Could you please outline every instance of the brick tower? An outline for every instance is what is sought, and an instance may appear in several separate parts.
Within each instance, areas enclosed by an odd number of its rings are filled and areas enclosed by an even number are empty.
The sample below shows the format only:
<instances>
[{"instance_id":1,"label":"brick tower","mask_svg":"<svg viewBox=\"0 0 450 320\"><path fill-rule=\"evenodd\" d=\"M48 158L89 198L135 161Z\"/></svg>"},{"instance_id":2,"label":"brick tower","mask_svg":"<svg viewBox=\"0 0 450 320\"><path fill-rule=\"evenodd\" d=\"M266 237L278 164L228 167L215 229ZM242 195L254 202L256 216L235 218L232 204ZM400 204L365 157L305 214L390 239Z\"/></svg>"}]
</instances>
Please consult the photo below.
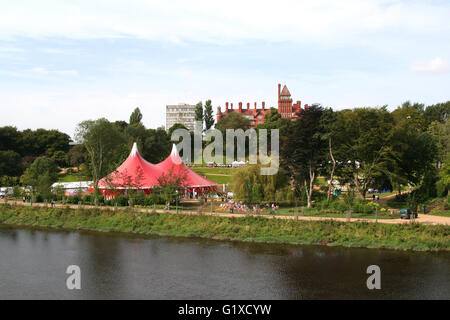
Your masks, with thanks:
<instances>
[{"instance_id":1,"label":"brick tower","mask_svg":"<svg viewBox=\"0 0 450 320\"><path fill-rule=\"evenodd\" d=\"M285 84L282 90L281 89L281 84L278 84L278 113L284 118L290 118L294 120L294 119L298 118L297 113L302 110L301 109L301 101L297 101L294 105L289 91L286 85ZM305 105L305 108L307 108L307 105Z\"/></svg>"}]
</instances>

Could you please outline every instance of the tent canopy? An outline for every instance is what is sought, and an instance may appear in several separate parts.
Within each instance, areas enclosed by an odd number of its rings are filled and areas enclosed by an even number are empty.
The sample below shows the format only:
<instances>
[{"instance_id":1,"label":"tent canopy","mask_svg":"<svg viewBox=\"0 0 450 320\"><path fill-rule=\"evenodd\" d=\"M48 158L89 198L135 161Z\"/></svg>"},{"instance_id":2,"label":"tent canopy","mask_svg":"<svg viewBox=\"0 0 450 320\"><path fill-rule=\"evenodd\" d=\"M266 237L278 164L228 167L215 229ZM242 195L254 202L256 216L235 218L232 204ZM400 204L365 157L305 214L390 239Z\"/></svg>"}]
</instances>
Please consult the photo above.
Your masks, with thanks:
<instances>
[{"instance_id":1,"label":"tent canopy","mask_svg":"<svg viewBox=\"0 0 450 320\"><path fill-rule=\"evenodd\" d=\"M145 160L138 152L137 144L134 143L130 154L127 158L116 170L100 180L98 185L100 189L148 189L153 188L159 185L159 179L165 176L181 176L182 186L193 188L216 187L217 184L201 176L185 165L179 155L174 143L172 151L168 158L156 165Z\"/></svg>"},{"instance_id":2,"label":"tent canopy","mask_svg":"<svg viewBox=\"0 0 450 320\"><path fill-rule=\"evenodd\" d=\"M138 151L137 144L134 142L131 152L125 161L113 172L99 181L99 187L107 189L110 188L151 188L158 184L158 178L162 173L161 169L157 166L148 162L142 157Z\"/></svg>"},{"instance_id":3,"label":"tent canopy","mask_svg":"<svg viewBox=\"0 0 450 320\"><path fill-rule=\"evenodd\" d=\"M174 143L171 153L168 158L156 165L166 174L170 174L183 176L183 185L190 187L206 187L217 186L217 183L211 181L201 176L185 165L179 155L175 144Z\"/></svg>"}]
</instances>

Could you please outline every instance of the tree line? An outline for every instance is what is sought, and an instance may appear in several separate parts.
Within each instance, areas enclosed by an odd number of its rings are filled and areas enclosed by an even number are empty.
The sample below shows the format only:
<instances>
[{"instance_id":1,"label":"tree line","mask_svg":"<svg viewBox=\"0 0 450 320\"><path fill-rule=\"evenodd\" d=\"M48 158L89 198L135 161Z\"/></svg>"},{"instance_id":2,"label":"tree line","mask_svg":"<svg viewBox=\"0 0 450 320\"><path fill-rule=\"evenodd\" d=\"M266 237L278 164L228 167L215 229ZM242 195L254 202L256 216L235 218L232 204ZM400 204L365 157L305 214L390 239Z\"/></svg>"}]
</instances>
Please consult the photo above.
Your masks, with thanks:
<instances>
[{"instance_id":1,"label":"tree line","mask_svg":"<svg viewBox=\"0 0 450 320\"><path fill-rule=\"evenodd\" d=\"M284 180L284 174L288 179L288 183L294 191L294 197L305 196L308 208L313 200L317 178L322 175L329 181L339 181L340 186L344 185L364 199L369 189L385 189L399 192L406 186L416 189L415 195L422 200L447 194L450 187L450 120L450 101L426 107L422 104L406 102L391 112L386 106L374 108L369 107L349 109L336 111L317 104L299 112L300 119L293 121L282 117L274 107L265 117L265 123L258 125L257 129L280 129L280 159L281 170L276 181ZM257 174L258 170L250 170L239 174L256 183L250 184L236 177L235 189L243 196L259 193L261 198L274 198L276 191L268 194L267 186L259 185L257 181L266 184L265 178L251 176ZM216 128L224 131L228 129L250 129L250 121L238 113L230 113L217 123ZM328 201L332 196L332 182L326 191ZM273 190L282 190L280 185Z\"/></svg>"}]
</instances>

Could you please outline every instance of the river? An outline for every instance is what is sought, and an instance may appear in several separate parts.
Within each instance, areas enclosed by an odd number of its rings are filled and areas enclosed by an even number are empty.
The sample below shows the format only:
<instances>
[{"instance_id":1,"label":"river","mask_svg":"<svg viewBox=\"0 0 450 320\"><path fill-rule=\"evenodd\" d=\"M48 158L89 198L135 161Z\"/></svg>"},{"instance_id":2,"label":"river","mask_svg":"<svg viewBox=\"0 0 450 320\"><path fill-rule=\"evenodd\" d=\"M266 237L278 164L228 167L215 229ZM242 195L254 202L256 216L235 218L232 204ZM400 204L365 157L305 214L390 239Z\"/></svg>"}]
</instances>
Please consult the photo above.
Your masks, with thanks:
<instances>
[{"instance_id":1,"label":"river","mask_svg":"<svg viewBox=\"0 0 450 320\"><path fill-rule=\"evenodd\" d=\"M0 299L450 299L450 252L430 253L373 249L261 244L178 238L156 237L137 238L122 235L19 229L2 226L0 230ZM78 265L81 271L81 290L68 290L66 286L66 270L69 265ZM369 276L366 272L368 265L378 265L381 269L381 290L367 290L366 281Z\"/></svg>"}]
</instances>

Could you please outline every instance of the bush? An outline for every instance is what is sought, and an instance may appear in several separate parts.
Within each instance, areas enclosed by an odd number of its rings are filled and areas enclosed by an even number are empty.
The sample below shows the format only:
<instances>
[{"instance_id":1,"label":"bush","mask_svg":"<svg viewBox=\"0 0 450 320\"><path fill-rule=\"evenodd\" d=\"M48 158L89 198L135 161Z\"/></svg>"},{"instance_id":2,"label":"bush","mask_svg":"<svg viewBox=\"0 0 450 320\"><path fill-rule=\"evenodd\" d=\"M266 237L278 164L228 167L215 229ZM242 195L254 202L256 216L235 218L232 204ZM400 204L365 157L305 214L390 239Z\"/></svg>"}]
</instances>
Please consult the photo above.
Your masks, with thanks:
<instances>
[{"instance_id":1,"label":"bush","mask_svg":"<svg viewBox=\"0 0 450 320\"><path fill-rule=\"evenodd\" d=\"M35 197L35 202L39 203L42 202L43 202L43 198L41 194L36 194Z\"/></svg>"},{"instance_id":2,"label":"bush","mask_svg":"<svg viewBox=\"0 0 450 320\"><path fill-rule=\"evenodd\" d=\"M72 196L68 196L66 200L67 203L72 204L78 204L80 200L81 202L81 197L78 195L74 195Z\"/></svg>"}]
</instances>

